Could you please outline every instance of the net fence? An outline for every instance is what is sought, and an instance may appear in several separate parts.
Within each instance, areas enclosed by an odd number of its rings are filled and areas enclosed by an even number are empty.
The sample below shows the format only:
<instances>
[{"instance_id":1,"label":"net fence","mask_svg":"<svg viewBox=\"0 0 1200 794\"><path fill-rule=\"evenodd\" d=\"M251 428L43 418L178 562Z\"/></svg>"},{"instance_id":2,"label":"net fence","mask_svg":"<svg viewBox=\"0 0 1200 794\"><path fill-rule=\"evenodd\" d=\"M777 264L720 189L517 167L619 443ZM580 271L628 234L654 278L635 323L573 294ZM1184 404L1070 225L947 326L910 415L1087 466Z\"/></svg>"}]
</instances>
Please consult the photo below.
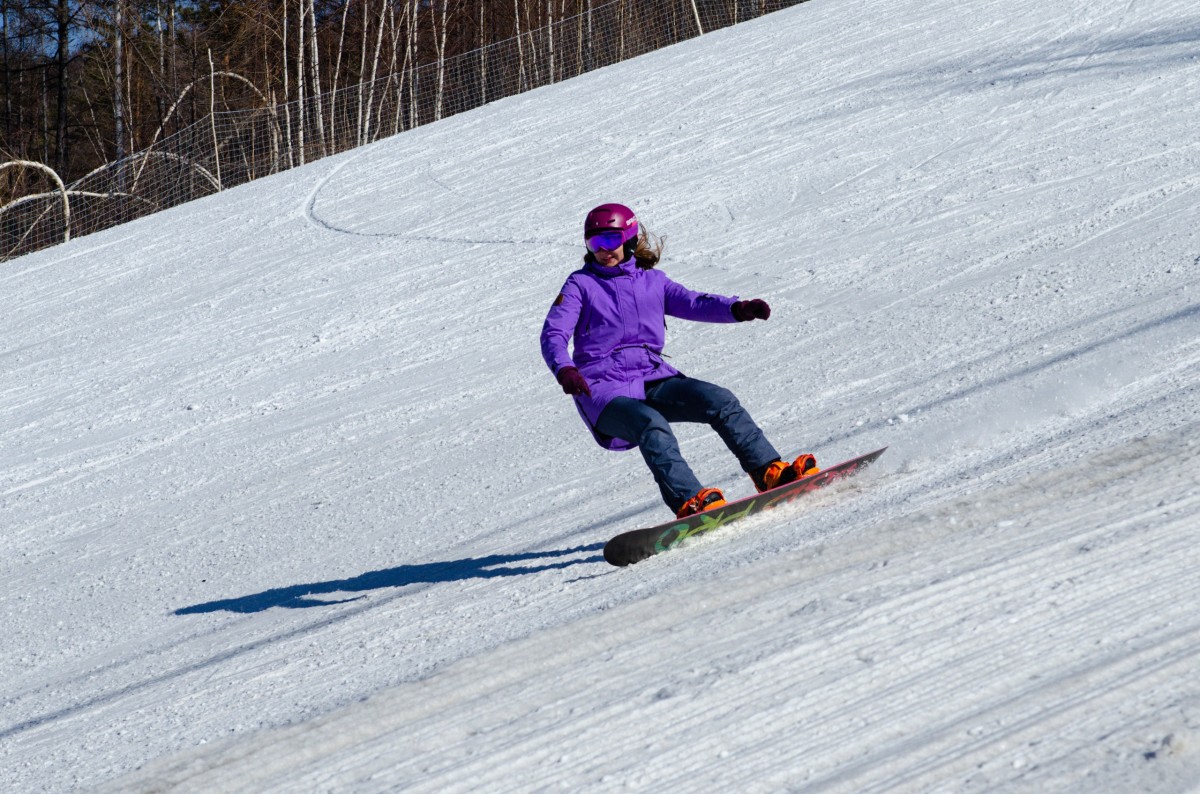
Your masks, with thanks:
<instances>
[{"instance_id":1,"label":"net fence","mask_svg":"<svg viewBox=\"0 0 1200 794\"><path fill-rule=\"evenodd\" d=\"M158 137L144 150L102 167L67 185L48 166L23 160L0 164L0 168L32 169L44 175L45 191L16 198L0 209L0 260L6 260L363 145L510 96L577 76L705 33L799 4L802 0L611 0L576 16L464 54L409 68L392 69L383 77L329 93L290 102L237 111L216 112L168 137ZM211 90L219 80L246 80L233 73L214 71L192 90Z\"/></svg>"}]
</instances>

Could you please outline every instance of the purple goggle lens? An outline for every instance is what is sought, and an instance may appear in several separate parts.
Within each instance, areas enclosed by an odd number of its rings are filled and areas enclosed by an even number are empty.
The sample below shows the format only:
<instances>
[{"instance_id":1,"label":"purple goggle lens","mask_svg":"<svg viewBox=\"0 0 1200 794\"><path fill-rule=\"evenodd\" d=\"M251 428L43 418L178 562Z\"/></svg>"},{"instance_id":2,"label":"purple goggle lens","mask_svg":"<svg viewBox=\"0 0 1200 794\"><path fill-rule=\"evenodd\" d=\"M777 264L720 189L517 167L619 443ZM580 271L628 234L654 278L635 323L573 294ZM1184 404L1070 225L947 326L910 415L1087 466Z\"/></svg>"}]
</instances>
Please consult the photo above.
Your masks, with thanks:
<instances>
[{"instance_id":1,"label":"purple goggle lens","mask_svg":"<svg viewBox=\"0 0 1200 794\"><path fill-rule=\"evenodd\" d=\"M593 253L600 250L615 251L620 250L626 240L625 233L619 230L612 230L610 231L600 231L593 234L587 238L585 242L587 249Z\"/></svg>"}]
</instances>

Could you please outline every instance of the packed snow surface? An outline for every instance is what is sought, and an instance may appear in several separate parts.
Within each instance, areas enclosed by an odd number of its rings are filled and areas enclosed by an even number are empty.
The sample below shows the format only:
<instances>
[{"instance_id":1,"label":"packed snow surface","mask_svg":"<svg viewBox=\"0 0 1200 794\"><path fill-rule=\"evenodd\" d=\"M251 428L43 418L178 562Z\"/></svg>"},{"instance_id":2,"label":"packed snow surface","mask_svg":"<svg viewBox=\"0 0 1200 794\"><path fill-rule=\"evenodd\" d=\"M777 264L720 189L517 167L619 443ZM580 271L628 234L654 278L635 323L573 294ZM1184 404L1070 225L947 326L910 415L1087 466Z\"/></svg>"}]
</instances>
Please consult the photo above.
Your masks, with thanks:
<instances>
[{"instance_id":1,"label":"packed snow surface","mask_svg":"<svg viewBox=\"0 0 1200 794\"><path fill-rule=\"evenodd\" d=\"M427 791L1180 792L1200 784L1200 17L1194 0L818 0L0 266L0 581L0 791ZM545 311L581 255L579 228L587 208L611 199L632 204L648 227L669 239L663 269L690 288L769 300L771 320L725 326L671 322L667 352L682 371L732 388L779 449L832 463L886 445L890 451L859 477L624 570L605 565L599 551L608 536L668 517L639 456L596 447L541 360L536 340ZM684 451L704 482L744 497L752 486L709 427L680 426Z\"/></svg>"}]
</instances>

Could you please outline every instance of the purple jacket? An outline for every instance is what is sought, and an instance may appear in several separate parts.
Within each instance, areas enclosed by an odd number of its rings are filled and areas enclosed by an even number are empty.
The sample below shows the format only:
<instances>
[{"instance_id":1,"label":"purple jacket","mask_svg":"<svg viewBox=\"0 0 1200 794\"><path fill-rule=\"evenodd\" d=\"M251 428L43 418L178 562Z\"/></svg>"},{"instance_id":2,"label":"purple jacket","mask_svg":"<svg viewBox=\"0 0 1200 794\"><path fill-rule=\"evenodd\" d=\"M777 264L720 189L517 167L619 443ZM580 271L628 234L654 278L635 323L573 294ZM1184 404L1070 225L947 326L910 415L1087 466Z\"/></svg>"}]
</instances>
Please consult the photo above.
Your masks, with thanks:
<instances>
[{"instance_id":1,"label":"purple jacket","mask_svg":"<svg viewBox=\"0 0 1200 794\"><path fill-rule=\"evenodd\" d=\"M595 422L606 405L617 396L645 399L644 383L680 374L662 358L666 327L665 315L703 322L735 322L731 308L737 298L693 292L668 278L662 271L638 269L634 257L611 269L589 263L569 276L548 313L541 334L541 350L546 363L556 376L563 367L576 366L590 386L592 394L575 397L577 409L600 445L611 450L629 450L636 445L595 432ZM568 340L573 340L573 355L568 354Z\"/></svg>"}]
</instances>

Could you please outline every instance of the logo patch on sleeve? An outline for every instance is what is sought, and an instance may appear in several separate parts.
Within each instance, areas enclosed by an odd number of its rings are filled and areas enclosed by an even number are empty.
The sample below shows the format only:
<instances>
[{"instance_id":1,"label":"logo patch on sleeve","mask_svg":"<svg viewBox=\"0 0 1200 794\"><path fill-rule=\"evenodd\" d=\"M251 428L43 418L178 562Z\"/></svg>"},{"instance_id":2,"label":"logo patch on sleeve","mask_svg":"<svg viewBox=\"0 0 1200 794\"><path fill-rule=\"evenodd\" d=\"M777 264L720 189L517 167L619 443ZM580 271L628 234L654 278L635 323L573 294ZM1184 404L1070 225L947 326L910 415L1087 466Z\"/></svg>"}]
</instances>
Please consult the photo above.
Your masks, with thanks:
<instances>
[{"instance_id":1,"label":"logo patch on sleeve","mask_svg":"<svg viewBox=\"0 0 1200 794\"><path fill-rule=\"evenodd\" d=\"M553 302L553 306L560 306L564 300L564 296L560 293Z\"/></svg>"}]
</instances>

